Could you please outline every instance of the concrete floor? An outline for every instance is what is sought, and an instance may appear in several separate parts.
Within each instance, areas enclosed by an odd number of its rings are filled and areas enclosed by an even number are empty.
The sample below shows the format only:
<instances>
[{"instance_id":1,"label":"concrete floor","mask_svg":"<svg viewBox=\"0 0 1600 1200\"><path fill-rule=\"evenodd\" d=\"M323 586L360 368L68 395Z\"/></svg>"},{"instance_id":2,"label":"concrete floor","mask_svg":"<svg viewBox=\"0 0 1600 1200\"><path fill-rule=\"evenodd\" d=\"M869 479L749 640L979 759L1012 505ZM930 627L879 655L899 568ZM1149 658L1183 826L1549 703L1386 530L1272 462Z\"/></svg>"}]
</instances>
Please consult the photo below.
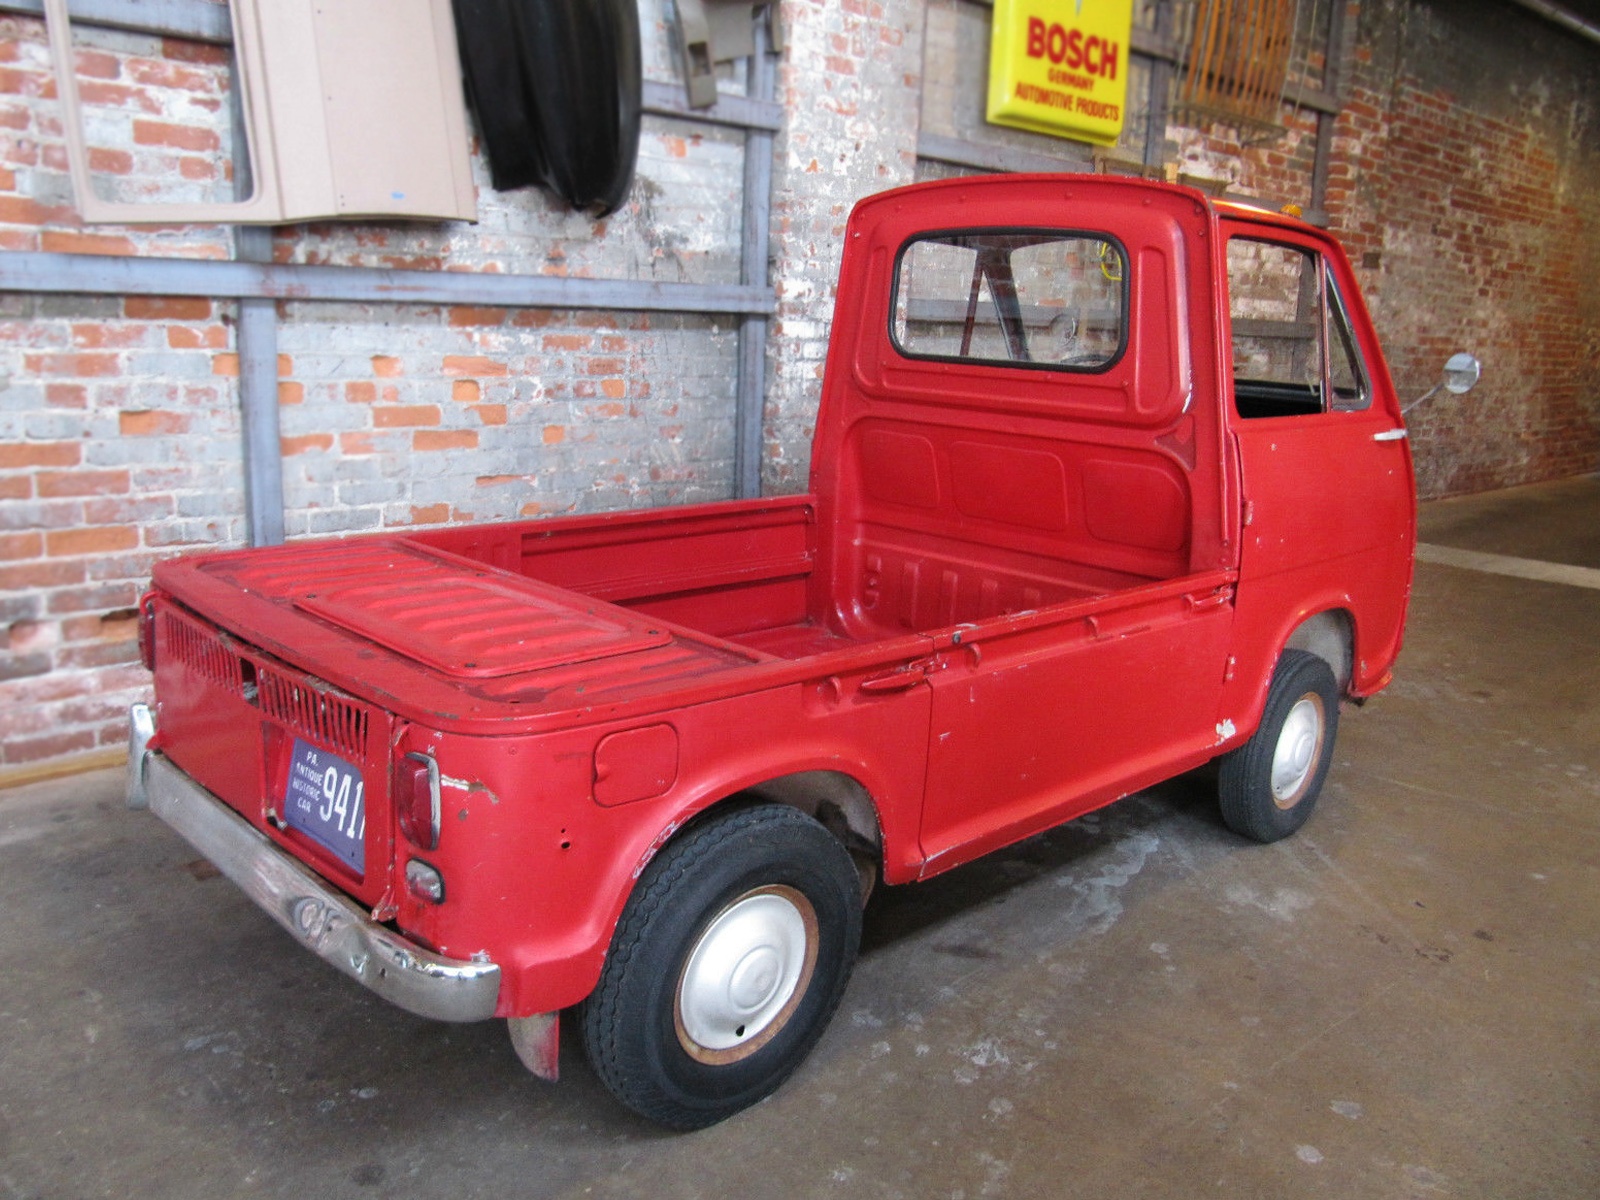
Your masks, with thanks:
<instances>
[{"instance_id":1,"label":"concrete floor","mask_svg":"<svg viewBox=\"0 0 1600 1200\"><path fill-rule=\"evenodd\" d=\"M699 1135L668 1136L626 1115L600 1090L569 1041L560 1085L539 1084L516 1064L501 1023L447 1028L391 1009L301 951L151 816L123 811L115 772L0 794L0 1196L7 1197L834 1197L1593 1197L1600 1194L1600 732L1600 589L1421 563L1407 650L1393 688L1362 710L1346 710L1334 773L1315 819L1299 836L1269 848L1244 843L1221 828L1203 771L930 884L881 894L868 913L866 950L835 1024L801 1072L769 1102ZM1434 543L1600 569L1600 480L1583 480L1427 506L1422 536Z\"/></svg>"}]
</instances>

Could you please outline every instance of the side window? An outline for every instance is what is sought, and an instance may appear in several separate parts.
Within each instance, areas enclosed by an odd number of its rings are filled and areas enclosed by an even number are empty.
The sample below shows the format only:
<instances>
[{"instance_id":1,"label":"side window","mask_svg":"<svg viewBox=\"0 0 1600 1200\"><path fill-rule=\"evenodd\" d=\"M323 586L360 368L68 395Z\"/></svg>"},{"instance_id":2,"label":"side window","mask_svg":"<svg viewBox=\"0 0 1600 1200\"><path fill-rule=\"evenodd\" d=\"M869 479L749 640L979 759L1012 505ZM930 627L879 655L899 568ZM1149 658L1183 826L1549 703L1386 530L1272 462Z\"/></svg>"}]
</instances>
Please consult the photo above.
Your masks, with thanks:
<instances>
[{"instance_id":1,"label":"side window","mask_svg":"<svg viewBox=\"0 0 1600 1200\"><path fill-rule=\"evenodd\" d=\"M891 333L896 347L908 357L965 360L1070 371L1100 371L1119 359L1125 344L1127 303L1126 258L1120 245L1108 238L1088 234L1020 231L960 232L927 235L911 242L902 250L897 271Z\"/></svg>"},{"instance_id":2,"label":"side window","mask_svg":"<svg viewBox=\"0 0 1600 1200\"><path fill-rule=\"evenodd\" d=\"M1242 418L1272 417L1364 409L1370 401L1370 391L1348 318L1320 257L1299 247L1235 237L1228 242L1228 276L1232 330L1232 369L1236 410Z\"/></svg>"}]
</instances>

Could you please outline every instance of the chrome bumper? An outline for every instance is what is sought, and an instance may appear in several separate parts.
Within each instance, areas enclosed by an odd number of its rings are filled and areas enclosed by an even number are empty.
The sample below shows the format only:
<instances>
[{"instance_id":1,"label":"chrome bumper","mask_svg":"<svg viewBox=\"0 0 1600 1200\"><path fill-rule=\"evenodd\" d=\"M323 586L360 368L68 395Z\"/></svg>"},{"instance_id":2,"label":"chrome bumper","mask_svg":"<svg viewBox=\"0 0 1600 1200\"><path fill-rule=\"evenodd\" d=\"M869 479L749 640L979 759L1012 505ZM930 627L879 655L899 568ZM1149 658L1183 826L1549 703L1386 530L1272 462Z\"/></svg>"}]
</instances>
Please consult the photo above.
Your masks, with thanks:
<instances>
[{"instance_id":1,"label":"chrome bumper","mask_svg":"<svg viewBox=\"0 0 1600 1200\"><path fill-rule=\"evenodd\" d=\"M408 1011L437 1020L463 1022L487 1019L495 1014L501 971L494 963L448 959L418 947L374 921L352 901L326 885L162 755L147 748L154 729L147 705L134 705L130 715L129 805L148 808L187 840L306 948L387 1000Z\"/></svg>"}]
</instances>

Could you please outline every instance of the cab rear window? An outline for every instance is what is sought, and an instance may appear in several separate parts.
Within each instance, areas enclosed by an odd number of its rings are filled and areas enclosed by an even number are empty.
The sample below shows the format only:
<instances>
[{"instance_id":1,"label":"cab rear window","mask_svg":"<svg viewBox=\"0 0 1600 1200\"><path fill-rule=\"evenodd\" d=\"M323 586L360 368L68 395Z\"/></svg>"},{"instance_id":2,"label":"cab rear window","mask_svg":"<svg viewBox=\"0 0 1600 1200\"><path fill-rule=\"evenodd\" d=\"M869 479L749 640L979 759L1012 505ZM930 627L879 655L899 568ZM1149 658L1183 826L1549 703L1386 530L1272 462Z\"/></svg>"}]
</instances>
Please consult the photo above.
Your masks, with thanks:
<instances>
[{"instance_id":1,"label":"cab rear window","mask_svg":"<svg viewBox=\"0 0 1600 1200\"><path fill-rule=\"evenodd\" d=\"M895 347L906 357L1097 373L1119 360L1126 346L1128 295L1126 252L1112 237L1090 233L1026 230L960 231L924 234L902 248L896 273L891 335Z\"/></svg>"}]
</instances>

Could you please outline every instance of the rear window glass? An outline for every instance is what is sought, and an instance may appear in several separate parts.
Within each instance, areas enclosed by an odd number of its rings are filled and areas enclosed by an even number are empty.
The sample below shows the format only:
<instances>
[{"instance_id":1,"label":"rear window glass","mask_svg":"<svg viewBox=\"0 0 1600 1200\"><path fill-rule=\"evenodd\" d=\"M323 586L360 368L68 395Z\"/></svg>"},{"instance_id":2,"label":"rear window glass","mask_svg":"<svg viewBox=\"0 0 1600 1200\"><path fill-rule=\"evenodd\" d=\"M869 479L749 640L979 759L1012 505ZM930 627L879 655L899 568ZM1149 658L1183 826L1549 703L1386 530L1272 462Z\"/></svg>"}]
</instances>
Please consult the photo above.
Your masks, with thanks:
<instances>
[{"instance_id":1,"label":"rear window glass","mask_svg":"<svg viewBox=\"0 0 1600 1200\"><path fill-rule=\"evenodd\" d=\"M903 247L897 268L891 332L896 349L909 357L978 362L1070 371L1100 371L1120 358L1126 342L1127 254L1116 241L1104 235L1053 231L967 231L926 234Z\"/></svg>"}]
</instances>

